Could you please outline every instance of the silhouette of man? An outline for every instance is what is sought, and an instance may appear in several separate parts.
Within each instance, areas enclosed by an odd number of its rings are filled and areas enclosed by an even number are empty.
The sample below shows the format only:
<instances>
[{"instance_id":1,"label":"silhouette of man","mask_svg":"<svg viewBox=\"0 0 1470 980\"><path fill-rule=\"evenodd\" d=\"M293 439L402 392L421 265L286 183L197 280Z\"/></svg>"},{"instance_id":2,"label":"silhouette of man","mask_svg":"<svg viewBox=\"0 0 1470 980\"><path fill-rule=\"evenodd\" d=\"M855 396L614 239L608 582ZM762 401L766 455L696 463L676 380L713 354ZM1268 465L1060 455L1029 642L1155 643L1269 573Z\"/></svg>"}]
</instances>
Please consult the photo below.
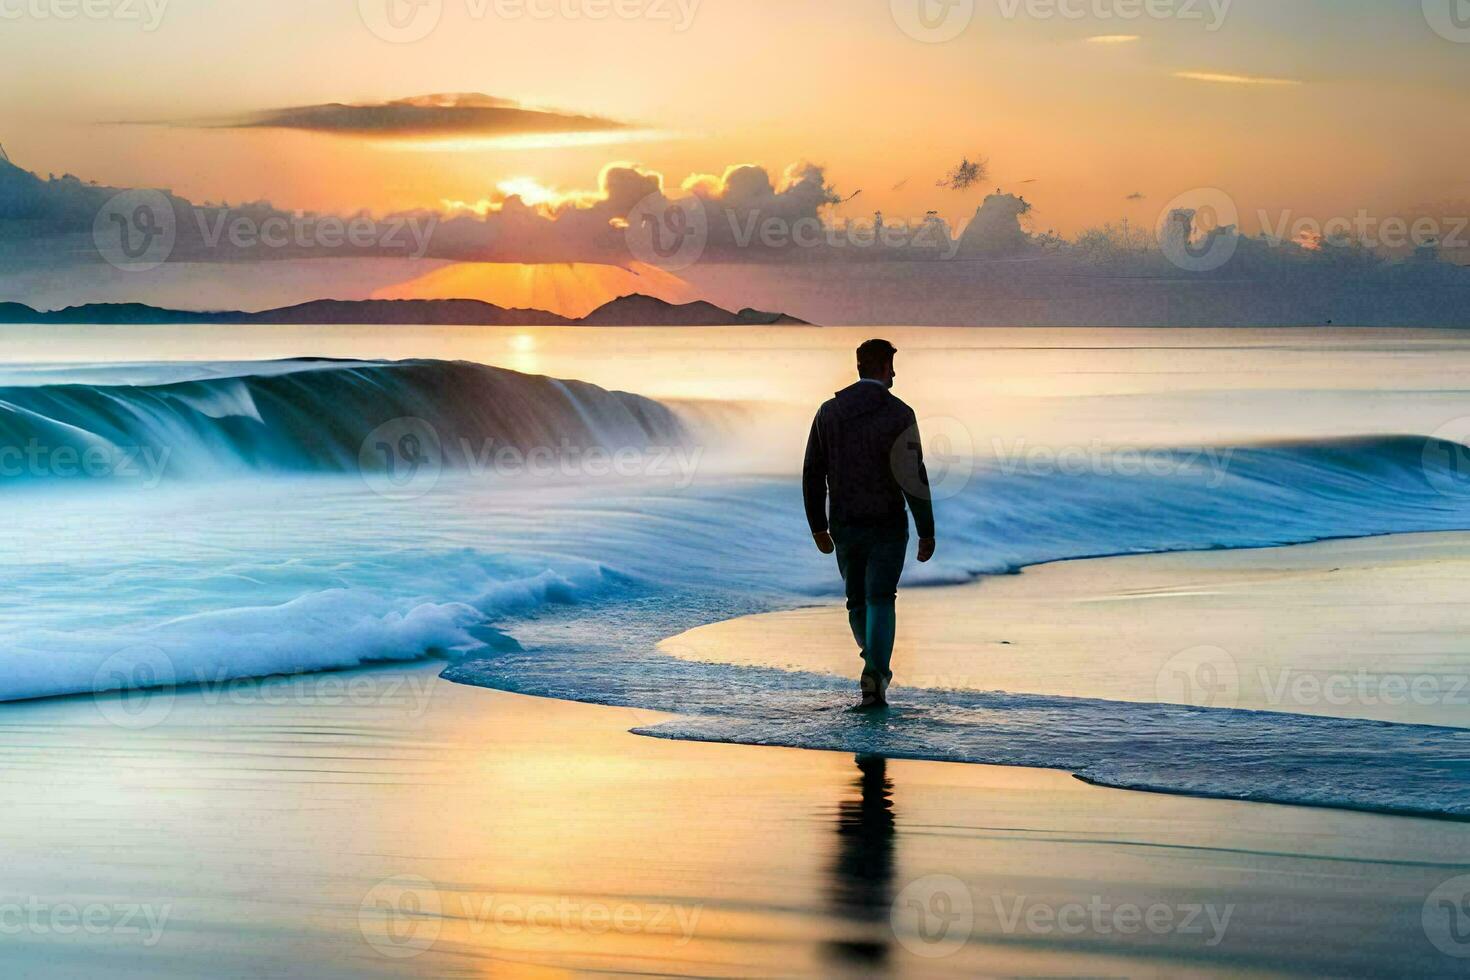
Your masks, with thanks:
<instances>
[{"instance_id":1,"label":"silhouette of man","mask_svg":"<svg viewBox=\"0 0 1470 980\"><path fill-rule=\"evenodd\" d=\"M849 624L865 661L861 679L862 707L885 706L896 623L895 606L897 585L904 565L908 538L907 500L919 538L918 561L927 562L935 551L934 517L915 413L892 393L895 347L884 339L867 340L856 350L860 381L838 392L818 410L811 429L803 469L803 492L806 515L817 547L824 554L835 553L844 583Z\"/></svg>"}]
</instances>

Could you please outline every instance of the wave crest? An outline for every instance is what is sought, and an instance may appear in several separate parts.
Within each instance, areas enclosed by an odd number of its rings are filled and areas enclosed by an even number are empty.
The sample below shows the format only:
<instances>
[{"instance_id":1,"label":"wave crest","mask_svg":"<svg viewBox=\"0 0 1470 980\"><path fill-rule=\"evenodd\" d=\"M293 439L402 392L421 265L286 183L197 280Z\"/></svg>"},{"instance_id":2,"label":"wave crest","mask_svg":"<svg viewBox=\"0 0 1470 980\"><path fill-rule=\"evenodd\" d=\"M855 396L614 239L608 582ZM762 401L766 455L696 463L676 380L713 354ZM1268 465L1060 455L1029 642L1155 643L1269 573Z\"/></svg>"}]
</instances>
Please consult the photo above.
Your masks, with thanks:
<instances>
[{"instance_id":1,"label":"wave crest","mask_svg":"<svg viewBox=\"0 0 1470 980\"><path fill-rule=\"evenodd\" d=\"M564 381L466 362L407 361L391 363L327 363L289 372L193 380L154 385L54 384L0 388L0 475L0 479L39 479L76 476L121 477L141 463L153 463L155 478L221 477L246 473L348 472L357 470L364 442L374 431L397 420L420 420L434 430L445 467L471 466L488 445L522 452L679 446L687 440L687 427L673 411L654 400L577 381Z\"/></svg>"}]
</instances>

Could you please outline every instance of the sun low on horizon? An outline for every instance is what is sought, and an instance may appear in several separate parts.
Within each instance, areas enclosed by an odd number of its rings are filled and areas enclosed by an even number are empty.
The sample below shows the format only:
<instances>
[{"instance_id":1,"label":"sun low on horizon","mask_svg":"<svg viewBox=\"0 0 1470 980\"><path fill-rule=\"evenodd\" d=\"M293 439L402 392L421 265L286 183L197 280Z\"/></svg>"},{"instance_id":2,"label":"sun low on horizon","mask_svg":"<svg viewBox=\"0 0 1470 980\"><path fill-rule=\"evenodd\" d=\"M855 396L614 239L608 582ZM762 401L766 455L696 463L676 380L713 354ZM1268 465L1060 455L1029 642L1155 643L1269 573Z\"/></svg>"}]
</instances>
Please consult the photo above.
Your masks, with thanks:
<instances>
[{"instance_id":1,"label":"sun low on horizon","mask_svg":"<svg viewBox=\"0 0 1470 980\"><path fill-rule=\"evenodd\" d=\"M471 298L572 316L629 293L776 310L820 322L859 322L897 288L892 274L861 274L870 238L899 235L943 257L1001 254L1008 240L1077 249L1102 239L1125 251L1188 210L1234 232L1313 248L1345 226L1399 258L1430 245L1456 264L1470 262L1470 236L1453 221L1470 200L1470 134L1453 122L1470 112L1469 66L1455 19L1426 4L1245 0L867 0L855 3L694 0L382 0L221 6L200 0L101 1L74 17L35 0L0 34L0 52L21 81L0 91L0 146L12 166L45 182L56 248L19 251L0 288L8 298L52 309L65 298L256 310L319 298ZM166 266L117 279L86 268L67 216L98 208L97 193L167 193L184 222ZM367 246L322 247L317 240L237 247L234 222L242 216L249 233L268 223L379 221ZM704 206L698 260L626 248L624 231L689 231L675 209ZM908 282L917 322L952 321L968 307L936 267ZM390 233L408 215L422 241ZM1209 231L1202 217L1184 233L1193 242Z\"/></svg>"},{"instance_id":2,"label":"sun low on horizon","mask_svg":"<svg viewBox=\"0 0 1470 980\"><path fill-rule=\"evenodd\" d=\"M373 290L369 299L473 299L509 309L541 310L576 319L619 297L641 294L679 305L700 299L698 288L659 268L635 262L630 268L601 263L522 263L464 262L449 264L412 279Z\"/></svg>"}]
</instances>

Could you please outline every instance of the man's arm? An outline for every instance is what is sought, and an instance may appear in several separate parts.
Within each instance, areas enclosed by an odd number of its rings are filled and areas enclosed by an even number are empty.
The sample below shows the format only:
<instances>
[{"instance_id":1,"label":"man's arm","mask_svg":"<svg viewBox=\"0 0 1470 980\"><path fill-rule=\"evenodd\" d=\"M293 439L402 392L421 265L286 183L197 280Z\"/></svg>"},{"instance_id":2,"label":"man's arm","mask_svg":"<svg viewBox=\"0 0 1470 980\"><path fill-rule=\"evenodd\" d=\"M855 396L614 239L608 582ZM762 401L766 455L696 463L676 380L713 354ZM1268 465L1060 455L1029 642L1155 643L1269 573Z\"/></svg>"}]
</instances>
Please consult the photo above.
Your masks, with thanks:
<instances>
[{"instance_id":1,"label":"man's arm","mask_svg":"<svg viewBox=\"0 0 1470 980\"><path fill-rule=\"evenodd\" d=\"M935 525L932 500L927 472L923 459L921 440L916 418L910 411L909 425L900 437L902 442L898 449L901 465L899 483L912 513L916 531L919 537L918 560L925 563L933 555L935 548Z\"/></svg>"},{"instance_id":2,"label":"man's arm","mask_svg":"<svg viewBox=\"0 0 1470 980\"><path fill-rule=\"evenodd\" d=\"M828 530L827 503L827 457L820 426L821 416L819 411L813 422L806 449L802 477L802 489L806 516L818 549L825 554L831 553L833 546Z\"/></svg>"}]
</instances>

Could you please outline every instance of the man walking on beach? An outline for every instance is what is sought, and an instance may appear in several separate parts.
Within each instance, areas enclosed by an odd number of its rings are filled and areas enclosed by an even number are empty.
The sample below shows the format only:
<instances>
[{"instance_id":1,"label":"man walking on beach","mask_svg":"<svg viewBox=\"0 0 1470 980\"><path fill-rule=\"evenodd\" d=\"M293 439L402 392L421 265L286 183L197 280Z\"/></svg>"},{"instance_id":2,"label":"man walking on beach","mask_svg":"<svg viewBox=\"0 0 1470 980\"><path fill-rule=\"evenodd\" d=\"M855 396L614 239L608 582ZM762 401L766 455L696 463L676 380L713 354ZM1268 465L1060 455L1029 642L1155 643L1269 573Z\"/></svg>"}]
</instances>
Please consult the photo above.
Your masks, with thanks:
<instances>
[{"instance_id":1,"label":"man walking on beach","mask_svg":"<svg viewBox=\"0 0 1470 980\"><path fill-rule=\"evenodd\" d=\"M861 679L862 707L885 706L896 623L896 588L903 569L908 539L907 499L919 537L918 560L926 563L935 551L934 517L915 413L892 393L895 347L884 339L867 340L857 350L858 382L838 392L818 410L811 429L803 469L803 492L806 515L817 547L824 555L834 552L844 581L849 623L865 662Z\"/></svg>"}]
</instances>

